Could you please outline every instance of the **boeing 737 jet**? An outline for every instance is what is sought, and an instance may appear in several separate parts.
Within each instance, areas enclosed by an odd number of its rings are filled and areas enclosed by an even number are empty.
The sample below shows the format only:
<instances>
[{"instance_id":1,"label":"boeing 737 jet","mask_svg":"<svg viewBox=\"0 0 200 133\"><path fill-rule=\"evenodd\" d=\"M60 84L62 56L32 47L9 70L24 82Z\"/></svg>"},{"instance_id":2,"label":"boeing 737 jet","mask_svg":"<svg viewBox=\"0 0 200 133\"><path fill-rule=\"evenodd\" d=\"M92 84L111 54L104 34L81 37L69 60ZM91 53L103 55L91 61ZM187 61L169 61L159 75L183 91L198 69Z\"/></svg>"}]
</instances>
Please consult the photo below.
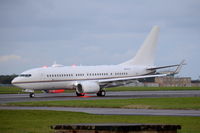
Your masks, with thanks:
<instances>
[{"instance_id":1,"label":"boeing 737 jet","mask_svg":"<svg viewBox=\"0 0 200 133\"><path fill-rule=\"evenodd\" d=\"M184 62L181 62L181 64L157 67L154 65L156 45L158 40L159 28L158 26L154 26L142 45L136 54L135 57L127 61L117 65L88 66L64 66L56 64L50 67L30 69L22 73L12 81L12 84L23 89L26 92L30 93L29 97L34 97L34 90L42 90L46 92L62 92L68 89L74 89L77 96L83 96L87 93L95 93L99 96L105 96L106 94L105 88L119 86L130 83L136 80L148 78L166 76L169 74L174 74L178 73L180 69ZM177 69L173 72L165 73L158 73L156 70L169 67L176 67L177 65Z\"/></svg>"}]
</instances>

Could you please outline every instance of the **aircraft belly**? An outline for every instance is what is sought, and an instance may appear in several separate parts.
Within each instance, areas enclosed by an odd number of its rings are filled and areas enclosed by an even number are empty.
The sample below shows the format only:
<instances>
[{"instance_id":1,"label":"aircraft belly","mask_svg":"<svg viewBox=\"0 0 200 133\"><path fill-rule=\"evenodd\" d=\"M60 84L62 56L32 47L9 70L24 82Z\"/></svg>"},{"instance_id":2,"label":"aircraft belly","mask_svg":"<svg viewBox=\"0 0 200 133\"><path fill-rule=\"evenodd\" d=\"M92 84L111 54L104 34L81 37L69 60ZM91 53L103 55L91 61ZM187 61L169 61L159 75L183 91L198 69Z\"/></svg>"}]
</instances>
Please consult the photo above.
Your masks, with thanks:
<instances>
[{"instance_id":1,"label":"aircraft belly","mask_svg":"<svg viewBox=\"0 0 200 133\"><path fill-rule=\"evenodd\" d=\"M62 89L60 88L64 89L68 89L67 88L71 89L73 88L73 84L72 81L61 81L59 82L42 82L26 83L18 84L17 86L24 89L40 90L57 89Z\"/></svg>"}]
</instances>

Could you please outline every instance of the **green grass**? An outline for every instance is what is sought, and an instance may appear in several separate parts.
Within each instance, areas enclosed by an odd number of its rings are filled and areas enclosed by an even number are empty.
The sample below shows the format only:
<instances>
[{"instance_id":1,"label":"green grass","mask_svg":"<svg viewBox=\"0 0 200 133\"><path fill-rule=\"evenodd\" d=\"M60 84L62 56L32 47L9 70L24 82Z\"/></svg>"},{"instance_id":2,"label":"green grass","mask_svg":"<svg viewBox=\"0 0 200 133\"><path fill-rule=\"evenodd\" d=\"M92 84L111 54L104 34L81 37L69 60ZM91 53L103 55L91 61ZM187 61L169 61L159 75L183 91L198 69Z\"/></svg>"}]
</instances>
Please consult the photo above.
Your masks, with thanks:
<instances>
[{"instance_id":1,"label":"green grass","mask_svg":"<svg viewBox=\"0 0 200 133\"><path fill-rule=\"evenodd\" d=\"M161 91L174 90L200 90L200 87L115 87L113 88L107 88L106 91L159 91L163 90ZM16 94L25 93L21 91L23 90L17 87L11 86L9 87L0 87L0 94ZM65 93L70 93L75 92L74 90L66 90ZM40 93L40 91L37 91L37 93Z\"/></svg>"},{"instance_id":2,"label":"green grass","mask_svg":"<svg viewBox=\"0 0 200 133\"><path fill-rule=\"evenodd\" d=\"M110 99L90 100L79 100L55 101L40 101L26 102L22 102L8 103L5 105L24 106L53 106L72 107L93 107L112 108L134 108L139 109L137 108L152 109L200 109L200 97L181 97L179 98L148 98L128 99Z\"/></svg>"},{"instance_id":3,"label":"green grass","mask_svg":"<svg viewBox=\"0 0 200 133\"><path fill-rule=\"evenodd\" d=\"M9 87L0 87L0 94L11 94L22 93L22 89L21 89L17 87L11 86L7 86Z\"/></svg>"},{"instance_id":4,"label":"green grass","mask_svg":"<svg viewBox=\"0 0 200 133\"><path fill-rule=\"evenodd\" d=\"M109 115L96 115L83 113L71 112L53 111L21 110L0 110L0 132L5 133L46 133L50 132L53 133L53 130L49 129L51 125L60 124L69 124L90 123L130 123L161 124L177 124L182 126L181 133L199 133L200 131L200 117L192 117L164 116L131 116Z\"/></svg>"}]
</instances>

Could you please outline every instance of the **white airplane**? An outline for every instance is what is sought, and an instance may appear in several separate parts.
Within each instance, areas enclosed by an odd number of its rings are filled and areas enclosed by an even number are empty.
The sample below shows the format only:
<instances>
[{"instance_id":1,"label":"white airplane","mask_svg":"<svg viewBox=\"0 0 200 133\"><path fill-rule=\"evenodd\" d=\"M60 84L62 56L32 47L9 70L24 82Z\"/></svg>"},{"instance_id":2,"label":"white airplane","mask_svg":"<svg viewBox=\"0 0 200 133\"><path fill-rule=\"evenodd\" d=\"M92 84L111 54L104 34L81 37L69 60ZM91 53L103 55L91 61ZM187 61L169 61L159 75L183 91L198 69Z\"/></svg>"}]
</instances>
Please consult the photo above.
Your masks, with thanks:
<instances>
[{"instance_id":1,"label":"white airplane","mask_svg":"<svg viewBox=\"0 0 200 133\"><path fill-rule=\"evenodd\" d=\"M83 96L87 93L95 93L99 96L105 96L106 94L105 88L119 86L130 83L139 79L166 76L169 74L174 74L178 73L180 69L184 62L179 63L181 64L158 67L157 68L154 64L156 45L158 37L159 31L159 26L154 26L141 47L137 53L135 57L123 63L116 65L89 66L66 66L55 64L51 67L39 68L28 70L22 73L17 77L13 79L12 84L23 89L26 92L30 93L29 97L34 97L34 90L42 90L48 92L62 92L68 89L75 89L77 96ZM174 67L177 66L177 69L173 72L167 73L157 73L155 70L170 67Z\"/></svg>"}]
</instances>

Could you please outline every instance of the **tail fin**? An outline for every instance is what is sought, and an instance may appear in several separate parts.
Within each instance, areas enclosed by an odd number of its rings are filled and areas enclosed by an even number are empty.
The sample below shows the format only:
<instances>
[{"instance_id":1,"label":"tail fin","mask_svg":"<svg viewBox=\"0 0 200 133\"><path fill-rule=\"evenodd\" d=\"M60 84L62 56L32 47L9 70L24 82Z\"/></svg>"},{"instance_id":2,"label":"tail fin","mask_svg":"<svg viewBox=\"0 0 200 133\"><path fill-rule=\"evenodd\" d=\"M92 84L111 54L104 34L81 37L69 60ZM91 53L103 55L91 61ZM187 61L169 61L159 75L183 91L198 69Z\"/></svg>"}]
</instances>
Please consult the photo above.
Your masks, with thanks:
<instances>
[{"instance_id":1,"label":"tail fin","mask_svg":"<svg viewBox=\"0 0 200 133\"><path fill-rule=\"evenodd\" d=\"M149 34L145 40L143 44L138 51L134 58L130 60L120 64L121 65L143 65L150 66L154 65L155 56L156 46L158 38L159 32L159 28L158 26L154 26Z\"/></svg>"}]
</instances>

